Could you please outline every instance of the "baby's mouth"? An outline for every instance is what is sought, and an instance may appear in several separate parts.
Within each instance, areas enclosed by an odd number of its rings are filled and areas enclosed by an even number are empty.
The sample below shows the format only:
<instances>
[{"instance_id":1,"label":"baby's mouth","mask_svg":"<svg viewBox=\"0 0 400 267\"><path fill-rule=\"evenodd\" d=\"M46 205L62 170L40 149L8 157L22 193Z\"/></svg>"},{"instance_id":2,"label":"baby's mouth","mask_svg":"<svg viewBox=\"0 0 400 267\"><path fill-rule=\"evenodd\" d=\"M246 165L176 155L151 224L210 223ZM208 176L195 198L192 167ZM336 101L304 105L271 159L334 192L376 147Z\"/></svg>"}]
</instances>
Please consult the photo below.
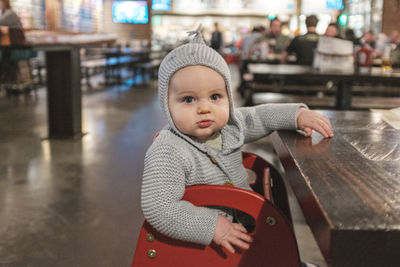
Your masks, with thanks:
<instances>
[{"instance_id":1,"label":"baby's mouth","mask_svg":"<svg viewBox=\"0 0 400 267\"><path fill-rule=\"evenodd\" d=\"M211 120L204 120L197 122L197 125L201 128L206 128L210 126L212 126L210 125L214 122Z\"/></svg>"}]
</instances>

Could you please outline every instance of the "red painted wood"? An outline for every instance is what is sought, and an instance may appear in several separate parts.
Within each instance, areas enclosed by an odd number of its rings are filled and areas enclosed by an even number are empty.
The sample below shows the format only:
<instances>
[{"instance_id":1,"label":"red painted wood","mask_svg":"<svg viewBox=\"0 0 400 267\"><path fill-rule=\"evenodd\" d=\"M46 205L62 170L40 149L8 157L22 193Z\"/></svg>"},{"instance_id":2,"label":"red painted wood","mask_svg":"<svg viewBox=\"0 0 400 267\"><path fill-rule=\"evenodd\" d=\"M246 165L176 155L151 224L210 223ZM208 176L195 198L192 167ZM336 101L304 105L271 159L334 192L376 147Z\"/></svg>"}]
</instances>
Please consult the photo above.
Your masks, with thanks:
<instances>
[{"instance_id":1,"label":"red painted wood","mask_svg":"<svg viewBox=\"0 0 400 267\"><path fill-rule=\"evenodd\" d=\"M146 220L141 230L132 266L136 267L149 266L216 266L220 267L229 266L293 266L300 267L300 260L296 241L291 224L276 206L257 193L240 188L215 185L198 185L186 188L183 199L189 201L198 206L218 205L238 209L254 217L256 224L255 230L250 234L255 238L249 250L233 254L227 253L220 247L213 243L207 246L172 239L156 231ZM259 158L253 154L244 153L243 162L246 167L251 167L257 173L258 181L264 174L265 166L257 162ZM148 258L148 250L156 250L156 258ZM276 221L275 225L270 225L266 222L268 217L273 217ZM151 242L147 241L146 237L149 232L156 238ZM254 166L263 166L261 171Z\"/></svg>"}]
</instances>

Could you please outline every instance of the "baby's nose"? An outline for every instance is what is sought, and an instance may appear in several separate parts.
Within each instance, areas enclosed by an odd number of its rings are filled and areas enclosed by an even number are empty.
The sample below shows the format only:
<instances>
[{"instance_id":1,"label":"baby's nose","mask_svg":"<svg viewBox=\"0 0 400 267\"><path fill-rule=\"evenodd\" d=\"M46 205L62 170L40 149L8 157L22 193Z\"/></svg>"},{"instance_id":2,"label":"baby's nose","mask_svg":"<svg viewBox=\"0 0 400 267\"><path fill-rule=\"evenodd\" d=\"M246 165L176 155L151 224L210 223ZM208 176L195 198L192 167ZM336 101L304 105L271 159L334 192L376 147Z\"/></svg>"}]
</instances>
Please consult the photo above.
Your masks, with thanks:
<instances>
[{"instance_id":1,"label":"baby's nose","mask_svg":"<svg viewBox=\"0 0 400 267\"><path fill-rule=\"evenodd\" d=\"M202 102L200 102L198 106L198 112L199 114L203 114L211 112L211 108L210 108L209 104Z\"/></svg>"}]
</instances>

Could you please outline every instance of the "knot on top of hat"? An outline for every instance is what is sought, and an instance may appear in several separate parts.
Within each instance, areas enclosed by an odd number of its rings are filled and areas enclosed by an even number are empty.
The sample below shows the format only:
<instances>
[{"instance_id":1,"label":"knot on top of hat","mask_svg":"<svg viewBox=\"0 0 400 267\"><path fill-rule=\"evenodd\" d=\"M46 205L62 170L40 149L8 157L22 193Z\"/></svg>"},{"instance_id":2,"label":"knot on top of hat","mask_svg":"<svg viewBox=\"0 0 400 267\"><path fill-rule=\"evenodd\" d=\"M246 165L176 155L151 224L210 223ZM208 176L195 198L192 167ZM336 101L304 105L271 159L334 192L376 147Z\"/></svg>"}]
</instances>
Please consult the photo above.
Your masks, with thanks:
<instances>
[{"instance_id":1,"label":"knot on top of hat","mask_svg":"<svg viewBox=\"0 0 400 267\"><path fill-rule=\"evenodd\" d=\"M194 38L189 42L192 43L197 43L202 44L206 45L205 44L204 40L200 31L202 24L199 24L199 25L196 30L190 31L187 32L189 37L194 35Z\"/></svg>"}]
</instances>

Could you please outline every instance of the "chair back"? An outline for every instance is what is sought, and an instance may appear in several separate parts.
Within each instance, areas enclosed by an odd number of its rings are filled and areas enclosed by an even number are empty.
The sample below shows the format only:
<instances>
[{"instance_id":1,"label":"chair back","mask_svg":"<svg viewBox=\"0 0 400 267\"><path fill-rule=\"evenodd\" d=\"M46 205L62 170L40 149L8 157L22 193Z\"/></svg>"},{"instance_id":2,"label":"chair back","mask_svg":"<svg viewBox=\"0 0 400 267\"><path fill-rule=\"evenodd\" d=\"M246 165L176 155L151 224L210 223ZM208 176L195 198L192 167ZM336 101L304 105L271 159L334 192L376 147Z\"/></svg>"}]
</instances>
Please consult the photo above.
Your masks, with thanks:
<instances>
[{"instance_id":1,"label":"chair back","mask_svg":"<svg viewBox=\"0 0 400 267\"><path fill-rule=\"evenodd\" d=\"M136 267L149 266L216 266L220 267L237 266L275 266L300 267L300 260L296 240L291 225L279 210L271 203L258 194L241 188L213 185L200 185L187 188L183 198L197 206L208 206L213 205L231 207L247 213L255 219L256 223L255 229L251 234L255 240L248 250L233 254L227 253L220 247L213 243L207 246L172 239L158 232L145 221L140 234L132 266Z\"/></svg>"},{"instance_id":2,"label":"chair back","mask_svg":"<svg viewBox=\"0 0 400 267\"><path fill-rule=\"evenodd\" d=\"M259 194L264 195L266 199L270 201L280 209L284 214L288 220L292 223L286 187L283 178L277 169L271 164L269 162L253 153L247 152L242 152L242 162L245 168L252 170L256 173L257 179L255 183L251 185L252 189ZM265 176L265 169L269 168L269 173L268 178L264 178Z\"/></svg>"},{"instance_id":3,"label":"chair back","mask_svg":"<svg viewBox=\"0 0 400 267\"><path fill-rule=\"evenodd\" d=\"M216 185L197 185L186 188L183 199L192 203L197 206L223 206L237 209L248 214L253 217L256 223L255 229L250 234L255 239L248 250L231 254L226 252L219 246L214 243L207 246L173 239L158 232L145 220L140 233L132 265L133 267L154 266L172 267L179 266L216 266L221 267L230 266L269 266L300 267L300 261L297 244L290 220L284 215L280 209L269 200L257 193L240 188ZM256 173L258 177L253 189L262 194L265 184L271 199L274 193L270 186L276 179L279 185L280 174L269 163L254 154L243 152L243 163L245 167L251 169ZM271 167L271 177L279 175L279 178L263 179L266 167Z\"/></svg>"}]
</instances>

